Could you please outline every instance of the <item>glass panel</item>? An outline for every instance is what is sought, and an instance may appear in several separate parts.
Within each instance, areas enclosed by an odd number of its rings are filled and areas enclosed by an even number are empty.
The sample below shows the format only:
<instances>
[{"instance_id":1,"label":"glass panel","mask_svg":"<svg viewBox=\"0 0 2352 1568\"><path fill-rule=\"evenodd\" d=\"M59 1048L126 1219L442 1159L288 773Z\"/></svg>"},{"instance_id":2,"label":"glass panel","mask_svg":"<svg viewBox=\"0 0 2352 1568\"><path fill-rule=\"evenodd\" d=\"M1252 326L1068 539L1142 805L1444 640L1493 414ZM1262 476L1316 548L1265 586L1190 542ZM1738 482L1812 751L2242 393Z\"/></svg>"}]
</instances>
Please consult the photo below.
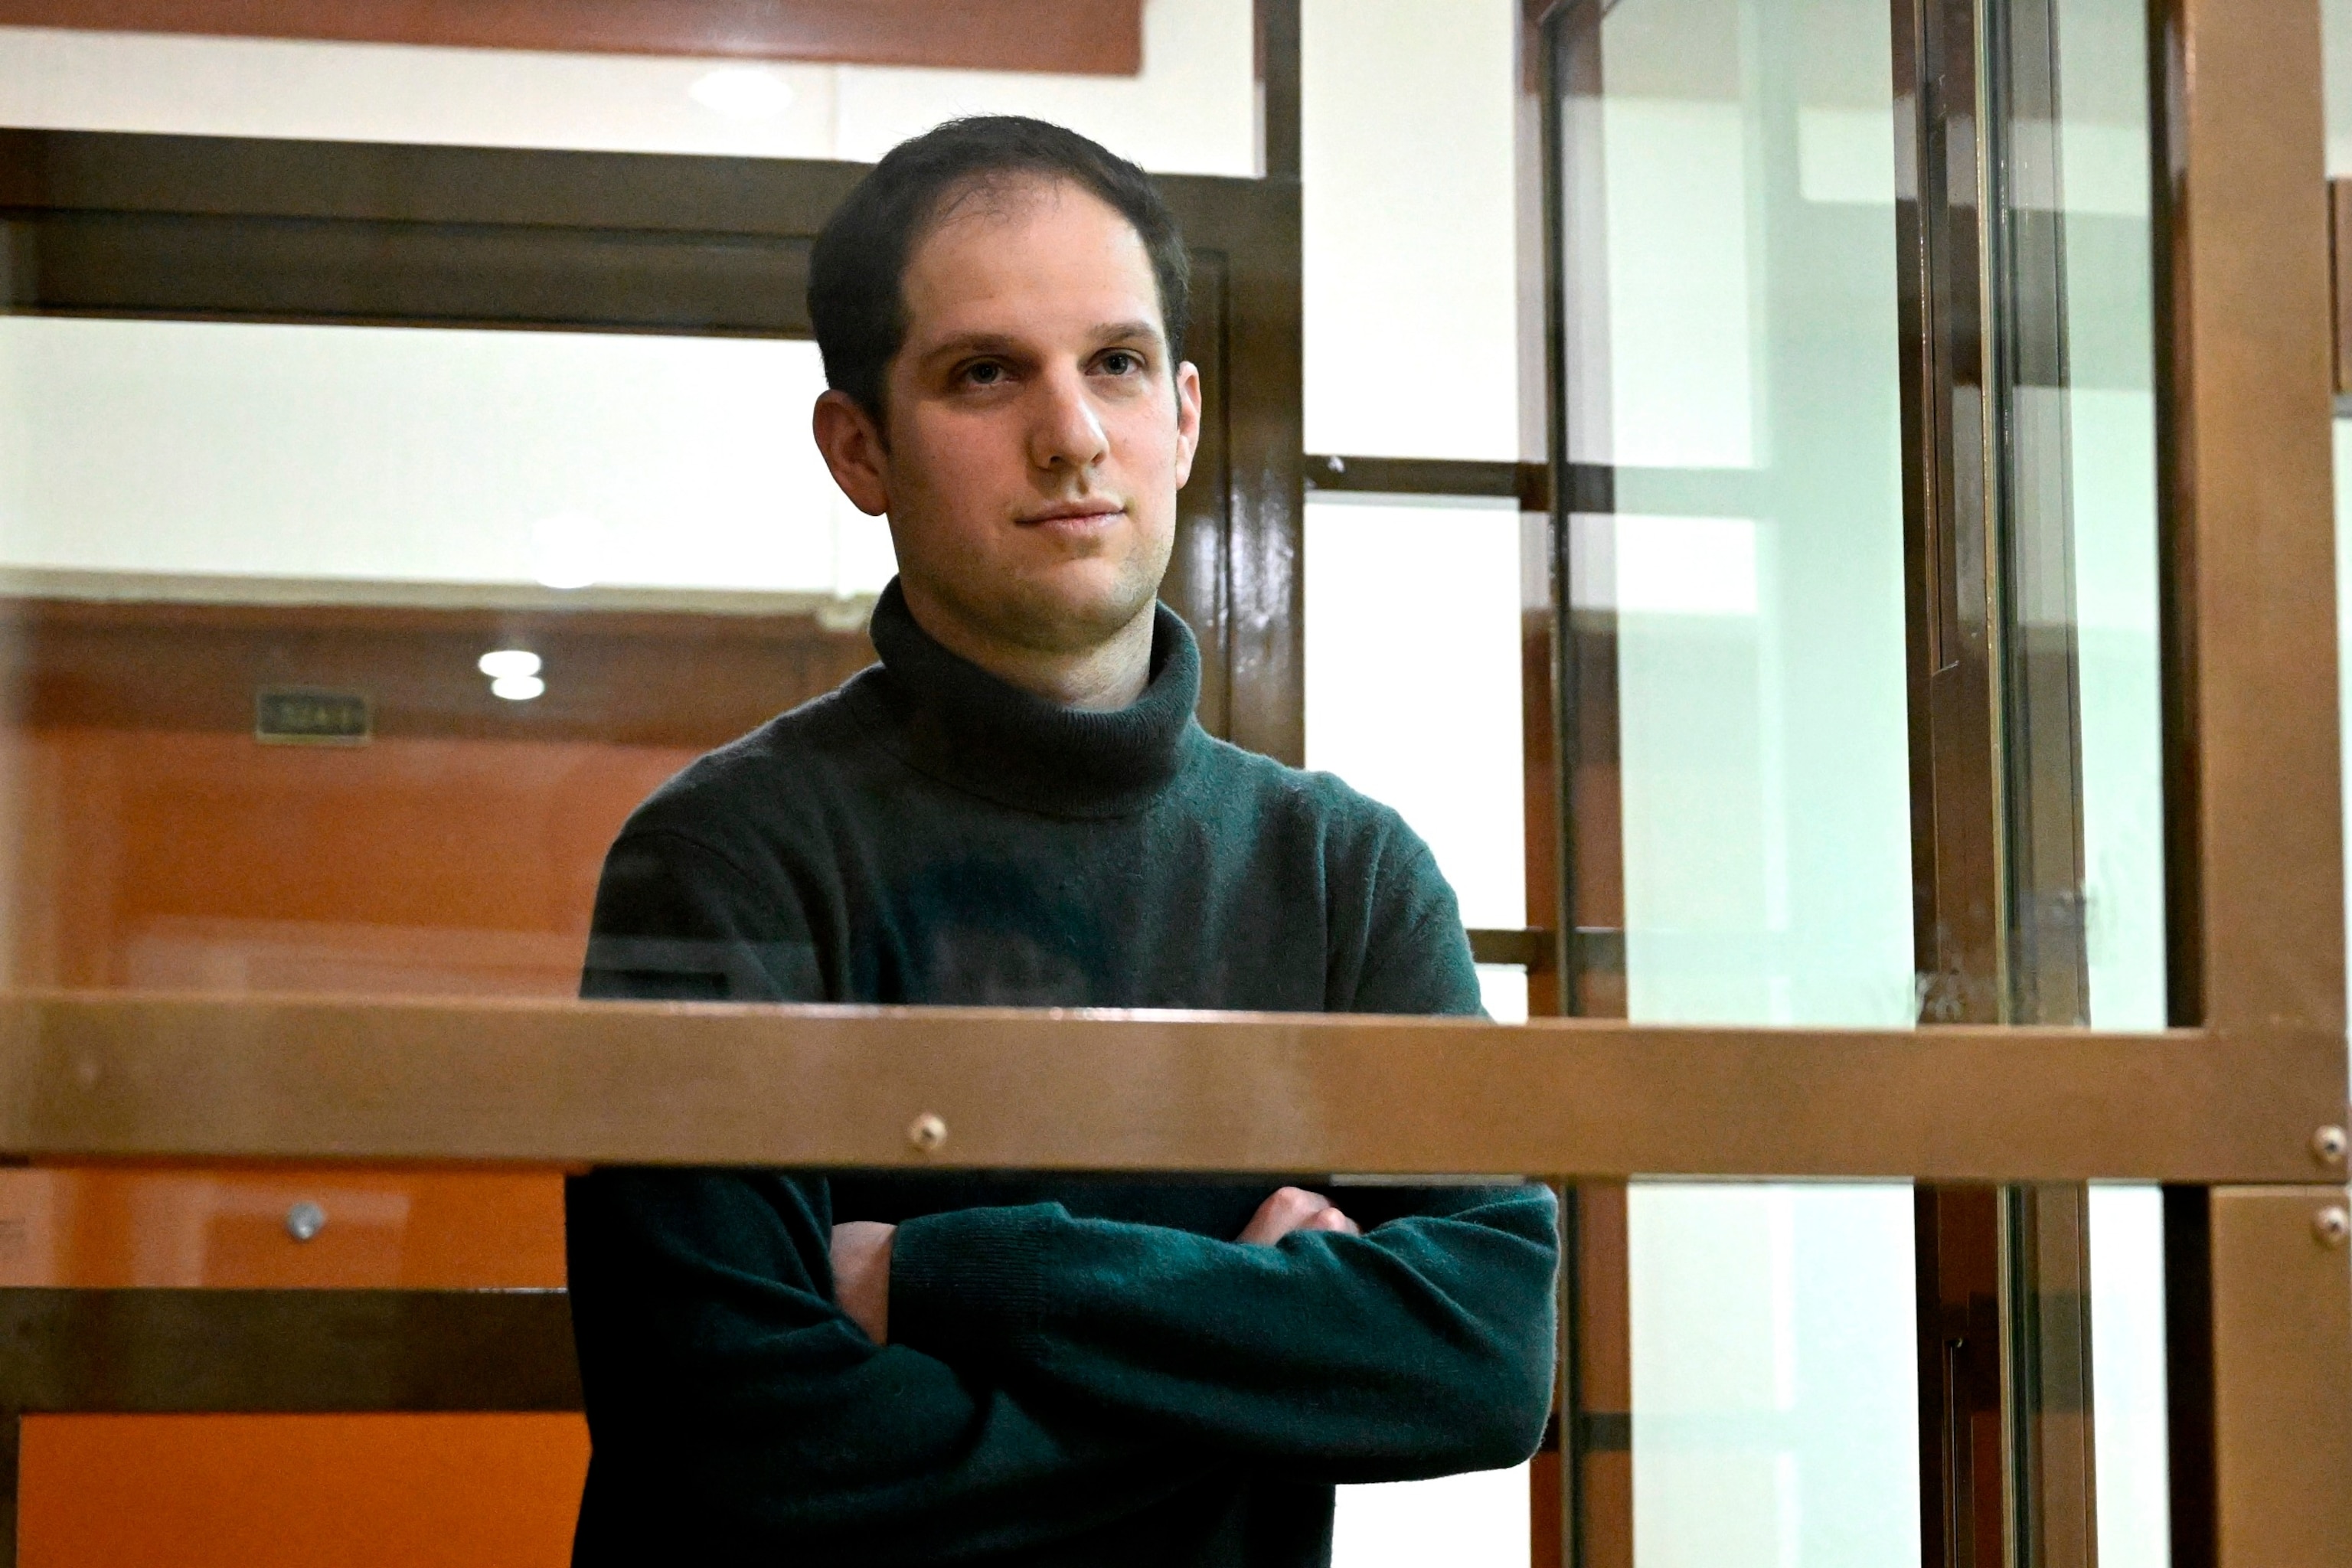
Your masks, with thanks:
<instances>
[{"instance_id":1,"label":"glass panel","mask_svg":"<svg viewBox=\"0 0 2352 1568\"><path fill-rule=\"evenodd\" d=\"M899 140L958 113L1027 112L1079 129L1155 171L1248 176L1257 173L1257 117L1251 0L1146 0L1143 71L1132 78L514 51L0 27L0 124L26 127L403 142L871 160Z\"/></svg>"},{"instance_id":2,"label":"glass panel","mask_svg":"<svg viewBox=\"0 0 2352 1568\"><path fill-rule=\"evenodd\" d=\"M1612 470L1614 514L1573 519L1570 599L1580 626L1613 628L1623 816L1622 866L1629 1013L1645 1020L1907 1026L1914 1015L1892 75L1888 8L1861 0L1622 0L1566 44L1563 118L1570 291L1570 457ZM1907 1185L1770 1187L1634 1184L1630 1194L1634 1560L1645 1568L1797 1563L1879 1568L1920 1558L1912 1201Z\"/></svg>"},{"instance_id":3,"label":"glass panel","mask_svg":"<svg viewBox=\"0 0 2352 1568\"><path fill-rule=\"evenodd\" d=\"M173 579L149 587L174 597L286 596L297 581L325 596L484 602L482 589L658 590L788 596L771 610L875 595L893 571L886 526L848 505L805 434L809 408L825 384L814 342L8 317L0 331L0 568L52 590L136 596L128 578Z\"/></svg>"},{"instance_id":4,"label":"glass panel","mask_svg":"<svg viewBox=\"0 0 2352 1568\"><path fill-rule=\"evenodd\" d=\"M0 580L12 602L8 969L16 984L181 990L572 994L600 860L629 809L671 772L868 662L864 617L892 567L887 530L846 505L803 433L821 378L813 344L787 342L15 317L0 321Z\"/></svg>"},{"instance_id":5,"label":"glass panel","mask_svg":"<svg viewBox=\"0 0 2352 1568\"><path fill-rule=\"evenodd\" d=\"M2077 668L2083 931L2090 1025L2105 1028L2159 1028L2166 1020L2160 680L2157 584L2158 534L2147 8L2130 0L2053 0L2056 135L2022 122L2015 134L2049 174L2017 191L2030 216L2050 210L2063 310L2060 343L2018 390L2030 419L2039 405L2063 441L2042 489L2071 545L2072 605L2026 605L2024 636L2048 636L2072 619ZM2153 1188L2092 1188L2087 1205L2096 1558L2109 1568L2160 1568L2169 1561L2160 1199Z\"/></svg>"},{"instance_id":6,"label":"glass panel","mask_svg":"<svg viewBox=\"0 0 2352 1568\"><path fill-rule=\"evenodd\" d=\"M2052 190L2028 195L2059 212L2064 335L2060 386L2026 385L2020 395L2063 401L2065 502L2074 553L2074 619L2079 664L2082 833L2091 1023L2106 1028L2158 1028L2165 1021L2161 769L2157 591L2156 425L2146 7L2127 0L2056 0L2060 118Z\"/></svg>"},{"instance_id":7,"label":"glass panel","mask_svg":"<svg viewBox=\"0 0 2352 1568\"><path fill-rule=\"evenodd\" d=\"M1370 14L1358 0L1305 0L1302 9L1302 216L1306 445L1311 453L1509 460L1522 456L1518 370L1522 351L1517 278L1514 36L1517 8L1508 0L1388 0ZM1524 449L1540 449L1539 432Z\"/></svg>"},{"instance_id":8,"label":"glass panel","mask_svg":"<svg viewBox=\"0 0 2352 1568\"><path fill-rule=\"evenodd\" d=\"M2094 1415L2098 1563L2112 1568L2162 1568L2170 1559L2162 1197L2154 1186L2094 1185L2089 1197Z\"/></svg>"},{"instance_id":9,"label":"glass panel","mask_svg":"<svg viewBox=\"0 0 2352 1568\"><path fill-rule=\"evenodd\" d=\"M1307 762L1397 809L1431 847L1471 927L1521 927L1526 920L1519 676L1520 517L1512 500L1328 495L1310 499L1306 514ZM1441 1561L1471 1568L1518 1568L1528 1553L1528 1473L1525 1467L1431 1481L1341 1489L1332 1558L1337 1568L1388 1568ZM1481 965L1479 978L1487 1014L1503 1022L1528 1018L1527 973L1514 966Z\"/></svg>"},{"instance_id":10,"label":"glass panel","mask_svg":"<svg viewBox=\"0 0 2352 1568\"><path fill-rule=\"evenodd\" d=\"M1347 1487L1340 1490L1334 1529L1332 1568L1425 1568L1440 1563L1451 1568L1520 1568L1530 1562L1530 1517L1527 1469L1473 1471L1435 1480Z\"/></svg>"},{"instance_id":11,"label":"glass panel","mask_svg":"<svg viewBox=\"0 0 2352 1568\"><path fill-rule=\"evenodd\" d=\"M1817 1564L1885 1565L1916 1560L1919 1506L1916 1459L1916 1352L1913 1341L1912 1204L1908 1184L1725 1186L1638 1183L1629 1194L1636 1563L1713 1568L1811 1568Z\"/></svg>"},{"instance_id":12,"label":"glass panel","mask_svg":"<svg viewBox=\"0 0 2352 1568\"><path fill-rule=\"evenodd\" d=\"M1526 922L1518 630L1520 595L1519 515L1513 501L1450 498L1325 496L1311 499L1307 508L1307 760L1398 810L1431 847L1472 927L1518 927Z\"/></svg>"}]
</instances>

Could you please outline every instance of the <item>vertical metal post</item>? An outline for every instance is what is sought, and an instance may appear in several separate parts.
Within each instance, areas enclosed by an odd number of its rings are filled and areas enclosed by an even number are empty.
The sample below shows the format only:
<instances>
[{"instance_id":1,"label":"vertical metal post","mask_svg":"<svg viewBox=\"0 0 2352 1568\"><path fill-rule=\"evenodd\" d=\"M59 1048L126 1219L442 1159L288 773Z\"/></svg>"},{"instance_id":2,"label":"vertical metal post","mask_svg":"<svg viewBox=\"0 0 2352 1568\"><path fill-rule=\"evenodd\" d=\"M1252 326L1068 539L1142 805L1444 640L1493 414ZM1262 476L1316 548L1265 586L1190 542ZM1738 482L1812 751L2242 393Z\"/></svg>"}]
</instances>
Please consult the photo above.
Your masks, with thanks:
<instances>
[{"instance_id":1,"label":"vertical metal post","mask_svg":"<svg viewBox=\"0 0 2352 1568\"><path fill-rule=\"evenodd\" d=\"M1579 569L1604 565L1612 509L1608 435L1605 201L1601 131L1603 5L1594 0L1534 7L1542 52L1543 222L1548 258L1544 278L1555 783L1560 810L1555 910L1559 1009L1577 1016L1624 1016L1627 1004L1622 953L1622 850L1618 787L1614 609L1579 606L1575 588ZM1573 1289L1564 1303L1562 1354L1568 1372L1560 1427L1567 1561L1580 1568L1633 1568L1633 1516L1626 1186L1622 1182L1583 1182L1575 1188L1569 1257Z\"/></svg>"}]
</instances>

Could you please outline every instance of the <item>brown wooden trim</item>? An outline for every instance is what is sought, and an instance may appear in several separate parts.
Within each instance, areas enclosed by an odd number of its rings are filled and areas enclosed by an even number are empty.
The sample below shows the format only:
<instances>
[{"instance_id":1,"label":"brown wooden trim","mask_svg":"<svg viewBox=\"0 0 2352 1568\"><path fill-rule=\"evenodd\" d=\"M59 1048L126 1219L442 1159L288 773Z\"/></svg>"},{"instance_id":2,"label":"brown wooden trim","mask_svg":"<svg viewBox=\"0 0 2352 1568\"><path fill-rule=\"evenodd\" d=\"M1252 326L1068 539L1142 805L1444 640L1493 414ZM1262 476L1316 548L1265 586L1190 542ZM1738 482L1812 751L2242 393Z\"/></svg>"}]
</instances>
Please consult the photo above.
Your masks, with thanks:
<instances>
[{"instance_id":1,"label":"brown wooden trim","mask_svg":"<svg viewBox=\"0 0 2352 1568\"><path fill-rule=\"evenodd\" d=\"M1594 138L1570 135L1566 100L1602 96L1601 4L1538 5L1523 7L1523 31L1539 99L1535 116L1542 150L1538 205L1543 259L1540 289L1546 462L1541 484L1517 479L1523 506L1541 502L1549 525L1545 688L1554 769L1549 793L1559 807L1549 848L1559 978L1553 998L1562 1014L1622 1019L1629 1010L1623 946L1623 866L1615 610L1576 605L1576 565L1580 556L1609 573L1616 526L1613 471L1570 447L1570 403L1601 394L1581 376L1605 361L1607 277L1605 162ZM1632 1568L1635 1562L1627 1195L1623 1180L1585 1180L1575 1188L1575 1232L1563 1271L1570 1279L1561 1315L1570 1423L1563 1473L1567 1499L1563 1560L1576 1568ZM1599 963L1601 931L1613 933L1613 963ZM1573 550L1577 529L1601 531Z\"/></svg>"},{"instance_id":2,"label":"brown wooden trim","mask_svg":"<svg viewBox=\"0 0 2352 1568\"><path fill-rule=\"evenodd\" d=\"M1213 181L1161 182L1196 247L1213 235L1222 252L1224 311L1222 426L1214 437L1225 443L1227 488L1222 499L1223 561L1213 620L1192 619L1204 644L1204 686L1221 652L1225 664L1225 738L1295 766L1304 763L1303 375L1299 191L1296 181ZM1180 502L1190 512L1198 479ZM1187 616L1207 616L1208 606L1195 605Z\"/></svg>"},{"instance_id":3,"label":"brown wooden trim","mask_svg":"<svg viewBox=\"0 0 2352 1568\"><path fill-rule=\"evenodd\" d=\"M2340 1035L2107 1034L1994 1026L1913 1031L1698 1027L1553 1018L1518 1024L1314 1015L1074 1016L1014 1010L202 997L49 992L0 999L0 1154L46 1159L166 1159L751 1165L1191 1171L1552 1172L1582 1175L1915 1176L1935 1180L2283 1180L2315 1171L2308 1128L2342 1110ZM940 1155L909 1147L907 1127L929 1112L951 1129Z\"/></svg>"},{"instance_id":4,"label":"brown wooden trim","mask_svg":"<svg viewBox=\"0 0 2352 1568\"><path fill-rule=\"evenodd\" d=\"M1301 174L1301 20L1299 0L1255 0L1254 41L1255 72L1261 93L1260 114L1261 173L1271 179L1297 180Z\"/></svg>"},{"instance_id":5,"label":"brown wooden trim","mask_svg":"<svg viewBox=\"0 0 2352 1568\"><path fill-rule=\"evenodd\" d=\"M1897 167L1916 175L1895 205L1902 417L1915 953L1923 1020L1990 1023L2006 1016L2001 877L2002 805L1998 761L1998 587L1986 571L1996 494L1973 399L1992 384L1988 344L1979 328L1982 233L1975 141L1958 141L1978 121L1977 37L1974 0L1895 0L1893 24Z\"/></svg>"},{"instance_id":6,"label":"brown wooden trim","mask_svg":"<svg viewBox=\"0 0 2352 1568\"><path fill-rule=\"evenodd\" d=\"M526 50L672 55L1130 76L1142 69L1142 0L568 0L562 5L534 4L531 0L0 0L0 25Z\"/></svg>"},{"instance_id":7,"label":"brown wooden trim","mask_svg":"<svg viewBox=\"0 0 2352 1568\"><path fill-rule=\"evenodd\" d=\"M1543 929L1472 929L1468 932L1475 962L1483 964L1516 965L1536 973L1551 968L1555 932Z\"/></svg>"},{"instance_id":8,"label":"brown wooden trim","mask_svg":"<svg viewBox=\"0 0 2352 1568\"><path fill-rule=\"evenodd\" d=\"M2343 1482L2352 1471L2352 1279L2345 1257L2346 1188L2337 1185L2213 1190L2209 1200L2212 1298L2210 1323L2212 1358L2215 1568L2334 1568L2352 1537L2352 1492ZM2181 1568L2197 1568L2177 1552L2172 1561Z\"/></svg>"},{"instance_id":9,"label":"brown wooden trim","mask_svg":"<svg viewBox=\"0 0 2352 1568\"><path fill-rule=\"evenodd\" d=\"M233 320L804 336L807 247L864 167L836 163L40 132L0 132L0 223L13 264L0 273L5 306L23 311ZM1204 659L1202 720L1213 731L1294 764L1303 761L1301 396L1298 189L1295 181L1168 176L1159 182L1195 251L1196 328L1189 353L1203 371L1205 430L1194 480L1180 497L1180 538L1165 595L1199 634Z\"/></svg>"},{"instance_id":10,"label":"brown wooden trim","mask_svg":"<svg viewBox=\"0 0 2352 1568\"><path fill-rule=\"evenodd\" d=\"M244 1413L576 1411L583 1406L566 1294L563 1290L253 1289L139 1288L118 1289L0 1289L0 1340L10 1351L0 1362L0 1421L26 1413Z\"/></svg>"},{"instance_id":11,"label":"brown wooden trim","mask_svg":"<svg viewBox=\"0 0 2352 1568\"><path fill-rule=\"evenodd\" d=\"M830 632L805 616L720 616L677 613L214 605L0 599L0 668L7 677L16 722L30 727L250 733L257 689L291 686L356 692L369 700L376 736L579 741L703 749L725 743L788 708L830 689L875 658L863 630ZM548 689L537 700L518 703L494 698L474 661L499 647L526 647L546 660Z\"/></svg>"},{"instance_id":12,"label":"brown wooden trim","mask_svg":"<svg viewBox=\"0 0 2352 1568\"><path fill-rule=\"evenodd\" d=\"M2167 1186L2162 1192L2165 1313L2169 1568L2215 1568L2219 1552L2214 1448L2213 1291L2210 1190L2194 1186Z\"/></svg>"},{"instance_id":13,"label":"brown wooden trim","mask_svg":"<svg viewBox=\"0 0 2352 1568\"><path fill-rule=\"evenodd\" d=\"M1915 1189L1916 1296L1920 1320L1917 1337L1922 1568L1987 1568L2011 1560L2005 1526L2008 1472L2002 1321L2004 1281L1999 1220L2001 1193L1992 1186L1921 1185Z\"/></svg>"},{"instance_id":14,"label":"brown wooden trim","mask_svg":"<svg viewBox=\"0 0 2352 1568\"><path fill-rule=\"evenodd\" d=\"M2168 873L2195 877L2167 913L2183 943L2173 975L2212 1024L2343 1031L2345 1017L2343 868L2339 782L2326 194L2309 166L2324 133L2317 15L2302 8L2181 0L2160 6L2168 102L2160 158L2168 332L2159 338L2165 404L2163 523L2168 822L2187 836L2169 844Z\"/></svg>"},{"instance_id":15,"label":"brown wooden trim","mask_svg":"<svg viewBox=\"0 0 2352 1568\"><path fill-rule=\"evenodd\" d=\"M1549 463L1378 457L1338 454L1308 454L1305 461L1307 491L1517 499L1524 512L1552 511L1552 467ZM1581 514L1613 513L1616 469L1607 465L1566 462L1565 511Z\"/></svg>"}]
</instances>

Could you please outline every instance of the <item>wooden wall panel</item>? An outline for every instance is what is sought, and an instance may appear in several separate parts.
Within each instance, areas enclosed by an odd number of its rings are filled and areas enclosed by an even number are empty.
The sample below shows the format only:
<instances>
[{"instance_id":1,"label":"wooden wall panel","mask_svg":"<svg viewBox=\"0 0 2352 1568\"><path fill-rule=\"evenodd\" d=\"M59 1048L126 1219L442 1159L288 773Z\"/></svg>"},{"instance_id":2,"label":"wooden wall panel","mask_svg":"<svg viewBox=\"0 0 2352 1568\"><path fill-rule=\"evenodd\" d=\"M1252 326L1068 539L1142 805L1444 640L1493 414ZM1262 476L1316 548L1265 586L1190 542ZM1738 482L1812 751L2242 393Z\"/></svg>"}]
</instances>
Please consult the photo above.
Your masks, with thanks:
<instances>
[{"instance_id":1,"label":"wooden wall panel","mask_svg":"<svg viewBox=\"0 0 2352 1568\"><path fill-rule=\"evenodd\" d=\"M78 987L563 995L573 990L604 848L636 802L698 753L832 686L873 658L863 633L831 633L800 617L18 601L0 603L0 908L14 984ZM587 1440L577 1415L151 1416L34 1416L24 1429L19 1557L25 1564L559 1564L567 1559ZM561 1175L555 1173L86 1168L0 1170L0 1286L547 1289L564 1282ZM376 734L359 747L261 745L253 735L255 689L289 683L358 690L372 700ZM492 698L473 660L496 646L530 647L547 660L548 695L521 705ZM325 1211L326 1226L307 1242L287 1232L287 1210L307 1199Z\"/></svg>"},{"instance_id":2,"label":"wooden wall panel","mask_svg":"<svg viewBox=\"0 0 2352 1568\"><path fill-rule=\"evenodd\" d=\"M560 5L524 0L4 0L0 25L538 50L730 57L1115 75L1137 75L1142 67L1141 0L567 0Z\"/></svg>"},{"instance_id":3,"label":"wooden wall panel","mask_svg":"<svg viewBox=\"0 0 2352 1568\"><path fill-rule=\"evenodd\" d=\"M26 1417L23 1427L19 1562L26 1568L85 1568L91 1564L169 1564L173 1568L399 1568L460 1563L488 1568L559 1568L569 1560L572 1525L589 1449L584 1420L574 1415L49 1415Z\"/></svg>"},{"instance_id":4,"label":"wooden wall panel","mask_svg":"<svg viewBox=\"0 0 2352 1568\"><path fill-rule=\"evenodd\" d=\"M565 1283L561 1177L553 1173L415 1171L339 1168L219 1169L68 1167L0 1170L0 1287L302 1289L554 1289ZM326 1222L307 1242L289 1233L285 1219L295 1204L316 1204Z\"/></svg>"}]
</instances>

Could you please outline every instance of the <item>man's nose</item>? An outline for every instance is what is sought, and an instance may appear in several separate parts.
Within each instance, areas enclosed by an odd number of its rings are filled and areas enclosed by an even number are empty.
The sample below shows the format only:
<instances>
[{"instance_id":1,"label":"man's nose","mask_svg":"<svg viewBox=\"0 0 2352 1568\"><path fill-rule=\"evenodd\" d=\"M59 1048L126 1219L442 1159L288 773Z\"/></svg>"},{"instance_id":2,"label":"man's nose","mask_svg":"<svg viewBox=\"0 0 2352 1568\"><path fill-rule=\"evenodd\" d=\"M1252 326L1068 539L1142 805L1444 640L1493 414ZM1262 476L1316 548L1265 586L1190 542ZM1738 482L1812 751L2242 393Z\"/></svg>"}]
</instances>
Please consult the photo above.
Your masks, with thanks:
<instances>
[{"instance_id":1,"label":"man's nose","mask_svg":"<svg viewBox=\"0 0 2352 1568\"><path fill-rule=\"evenodd\" d=\"M1083 372L1074 366L1054 372L1041 380L1030 432L1032 463L1043 469L1066 468L1084 473L1108 456L1108 437L1087 390Z\"/></svg>"}]
</instances>

